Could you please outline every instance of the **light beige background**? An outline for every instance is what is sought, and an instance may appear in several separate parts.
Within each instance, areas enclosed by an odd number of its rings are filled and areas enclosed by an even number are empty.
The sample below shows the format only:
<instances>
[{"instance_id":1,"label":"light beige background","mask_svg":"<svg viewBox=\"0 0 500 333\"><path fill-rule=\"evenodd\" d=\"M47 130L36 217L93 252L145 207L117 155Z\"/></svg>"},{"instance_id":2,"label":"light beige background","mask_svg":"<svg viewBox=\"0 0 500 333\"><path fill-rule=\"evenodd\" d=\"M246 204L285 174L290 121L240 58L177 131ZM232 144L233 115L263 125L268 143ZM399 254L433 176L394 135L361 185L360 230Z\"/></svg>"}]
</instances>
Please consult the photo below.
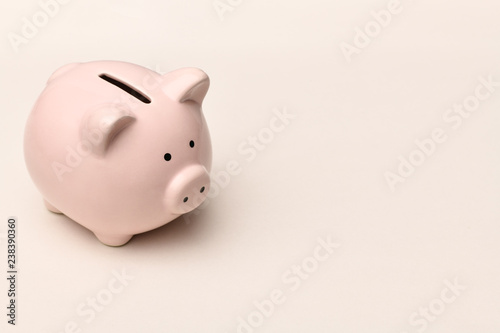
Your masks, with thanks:
<instances>
[{"instance_id":1,"label":"light beige background","mask_svg":"<svg viewBox=\"0 0 500 333\"><path fill-rule=\"evenodd\" d=\"M258 325L239 329L243 332L414 332L495 333L500 331L500 177L500 86L455 130L443 117L454 104L472 100L480 77L500 81L500 3L495 0L403 0L389 23L348 61L340 46L354 43L357 28L374 27L372 13L388 8L389 0L309 1L222 0L231 9L219 15L212 0L138 1L68 1L15 52L8 33L22 34L23 18L30 20L43 10L37 0L3 1L0 7L1 37L1 184L0 197L1 271L6 272L6 217L13 215L19 218L18 326L6 325L7 280L0 282L1 332L64 332L67 326L79 332L238 332L239 317ZM90 232L67 218L47 212L23 165L22 142L25 119L51 72L65 63L103 59L130 61L163 72L186 66L199 66L209 74L213 83L203 106L213 139L215 174L225 170L227 162L235 160L241 167L203 209L156 230L135 237L125 248L111 248L101 245ZM407 159L417 148L415 141L428 139L437 127L447 139L392 192L384 176L388 172L397 173L400 155ZM249 137L264 137L277 109L295 116L249 160ZM275 290L284 294L268 318L257 314L256 302L265 304ZM313 257L320 240L329 238L340 245L319 262ZM133 278L120 288L113 275L123 271ZM311 272L306 276L293 275L292 266L305 264ZM96 297L107 304L95 311L85 304ZM449 283L457 283L466 290L449 290ZM431 307L429 318L419 314Z\"/></svg>"}]
</instances>

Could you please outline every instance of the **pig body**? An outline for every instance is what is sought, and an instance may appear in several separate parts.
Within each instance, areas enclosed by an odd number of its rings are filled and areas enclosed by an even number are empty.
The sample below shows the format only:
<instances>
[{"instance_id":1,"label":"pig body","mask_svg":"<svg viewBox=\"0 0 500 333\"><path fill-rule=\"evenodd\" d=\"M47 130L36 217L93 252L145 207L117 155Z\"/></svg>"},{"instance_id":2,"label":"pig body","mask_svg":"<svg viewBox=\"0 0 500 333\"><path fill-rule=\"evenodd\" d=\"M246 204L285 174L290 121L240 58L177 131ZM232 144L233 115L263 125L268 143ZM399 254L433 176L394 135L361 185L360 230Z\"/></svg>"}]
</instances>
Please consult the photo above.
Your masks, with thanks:
<instances>
[{"instance_id":1,"label":"pig body","mask_svg":"<svg viewBox=\"0 0 500 333\"><path fill-rule=\"evenodd\" d=\"M184 68L163 75L130 63L109 61L65 65L50 77L46 87L37 101L27 121L24 145L26 165L49 210L64 214L92 231L102 243L113 246L124 245L133 235L160 227L201 204L210 188L210 173L212 155L209 131L200 106L209 87L209 80L205 73L196 68Z\"/></svg>"}]
</instances>

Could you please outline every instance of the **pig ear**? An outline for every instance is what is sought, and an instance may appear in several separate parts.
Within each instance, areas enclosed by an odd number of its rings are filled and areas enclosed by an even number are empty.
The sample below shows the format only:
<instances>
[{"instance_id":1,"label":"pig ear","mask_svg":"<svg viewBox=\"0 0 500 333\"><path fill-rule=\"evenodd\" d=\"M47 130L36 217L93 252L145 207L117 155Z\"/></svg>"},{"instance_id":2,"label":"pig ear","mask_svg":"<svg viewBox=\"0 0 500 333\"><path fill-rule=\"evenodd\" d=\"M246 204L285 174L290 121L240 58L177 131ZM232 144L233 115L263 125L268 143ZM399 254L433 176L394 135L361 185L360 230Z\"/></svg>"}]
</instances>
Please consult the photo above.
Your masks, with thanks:
<instances>
[{"instance_id":1,"label":"pig ear","mask_svg":"<svg viewBox=\"0 0 500 333\"><path fill-rule=\"evenodd\" d=\"M84 117L82 125L82 139L91 144L93 153L100 156L104 155L113 142L116 136L132 123L136 118L126 105L109 104L90 110Z\"/></svg>"},{"instance_id":2,"label":"pig ear","mask_svg":"<svg viewBox=\"0 0 500 333\"><path fill-rule=\"evenodd\" d=\"M48 83L50 82L61 75L76 67L80 63L69 63L71 64L67 64L61 67L54 72L52 74L49 78L47 82Z\"/></svg>"},{"instance_id":3,"label":"pig ear","mask_svg":"<svg viewBox=\"0 0 500 333\"><path fill-rule=\"evenodd\" d=\"M162 87L162 91L173 100L182 103L188 101L193 101L201 105L208 90L210 82L206 73L197 68L183 68L168 73L164 75L165 82Z\"/></svg>"}]
</instances>

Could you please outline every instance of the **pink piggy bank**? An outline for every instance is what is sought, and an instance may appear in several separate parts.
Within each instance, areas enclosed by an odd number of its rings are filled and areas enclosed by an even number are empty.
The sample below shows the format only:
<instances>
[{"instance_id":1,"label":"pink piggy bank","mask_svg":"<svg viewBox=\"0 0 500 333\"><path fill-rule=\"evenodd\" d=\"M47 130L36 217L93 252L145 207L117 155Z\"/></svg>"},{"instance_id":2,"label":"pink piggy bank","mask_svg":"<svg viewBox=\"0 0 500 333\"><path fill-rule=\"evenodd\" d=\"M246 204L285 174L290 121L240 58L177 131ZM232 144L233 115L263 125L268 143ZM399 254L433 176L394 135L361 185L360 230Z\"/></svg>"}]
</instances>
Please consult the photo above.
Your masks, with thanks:
<instances>
[{"instance_id":1,"label":"pink piggy bank","mask_svg":"<svg viewBox=\"0 0 500 333\"><path fill-rule=\"evenodd\" d=\"M66 65L53 73L29 116L25 130L24 151L27 168L35 184L43 196L46 207L52 212L64 214L92 231L102 243L112 246L124 245L136 234L155 229L192 210L203 202L210 188L210 173L212 154L210 136L201 106L209 86L209 77L197 68L184 68L162 75L141 66L117 61L97 61Z\"/></svg>"}]
</instances>

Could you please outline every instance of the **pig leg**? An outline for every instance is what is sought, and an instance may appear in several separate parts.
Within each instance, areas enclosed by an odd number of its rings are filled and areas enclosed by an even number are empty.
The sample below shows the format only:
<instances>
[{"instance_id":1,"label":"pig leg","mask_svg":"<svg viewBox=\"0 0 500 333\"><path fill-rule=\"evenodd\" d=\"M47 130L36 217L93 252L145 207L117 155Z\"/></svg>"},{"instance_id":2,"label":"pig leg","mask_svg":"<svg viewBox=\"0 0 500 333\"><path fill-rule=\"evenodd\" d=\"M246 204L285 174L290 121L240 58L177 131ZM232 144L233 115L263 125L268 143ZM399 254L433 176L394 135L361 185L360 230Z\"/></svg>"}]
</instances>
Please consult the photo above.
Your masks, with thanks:
<instances>
[{"instance_id":1,"label":"pig leg","mask_svg":"<svg viewBox=\"0 0 500 333\"><path fill-rule=\"evenodd\" d=\"M46 208L50 211L54 213L60 214L64 214L60 211L46 200L45 199L43 200Z\"/></svg>"},{"instance_id":2,"label":"pig leg","mask_svg":"<svg viewBox=\"0 0 500 333\"><path fill-rule=\"evenodd\" d=\"M129 242L132 237L133 236L127 235L116 235L100 234L94 233L95 235L99 240L99 241L105 245L115 247L122 246Z\"/></svg>"}]
</instances>

